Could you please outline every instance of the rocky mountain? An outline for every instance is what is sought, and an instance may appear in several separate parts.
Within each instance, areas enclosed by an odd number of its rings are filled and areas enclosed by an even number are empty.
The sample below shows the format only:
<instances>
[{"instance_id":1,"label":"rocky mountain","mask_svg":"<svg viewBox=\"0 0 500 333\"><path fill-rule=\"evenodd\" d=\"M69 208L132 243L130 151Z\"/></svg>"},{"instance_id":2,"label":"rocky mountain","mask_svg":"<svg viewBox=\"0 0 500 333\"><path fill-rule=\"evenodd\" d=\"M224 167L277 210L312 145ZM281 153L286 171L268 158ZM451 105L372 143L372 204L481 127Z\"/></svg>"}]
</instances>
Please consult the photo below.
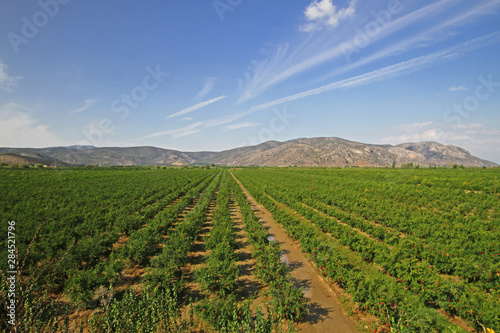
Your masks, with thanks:
<instances>
[{"instance_id":1,"label":"rocky mountain","mask_svg":"<svg viewBox=\"0 0 500 333\"><path fill-rule=\"evenodd\" d=\"M498 164L472 156L467 150L453 145L445 145L435 142L404 143L399 145L384 145L366 144L333 137L327 138L302 138L284 142L270 141L258 145L238 148L219 152L187 152L151 147L109 148L98 148L90 146L79 146L36 149L24 148L20 149L12 148L0 148L0 162L2 155L13 154L40 158L73 165L89 165L97 164L103 166L119 165L123 166L132 165L180 165L211 164L233 166L331 166L338 167L349 166L372 167L388 167L394 163L398 166L407 163L419 164L424 167L430 164L443 165L451 165L456 164L472 167L492 167Z\"/></svg>"},{"instance_id":2,"label":"rocky mountain","mask_svg":"<svg viewBox=\"0 0 500 333\"><path fill-rule=\"evenodd\" d=\"M483 160L473 156L464 149L451 145L444 145L434 142L405 143L397 146L367 144L355 142L339 138L305 138L282 142L265 143L266 147L255 146L244 154L230 154L226 153L227 157L216 161L217 164L247 166L255 165L264 166L339 166L384 167L391 166L394 161L397 166L406 163L412 163L426 166L430 164L443 165L451 165L455 164L467 166L488 167L495 166L495 163Z\"/></svg>"}]
</instances>

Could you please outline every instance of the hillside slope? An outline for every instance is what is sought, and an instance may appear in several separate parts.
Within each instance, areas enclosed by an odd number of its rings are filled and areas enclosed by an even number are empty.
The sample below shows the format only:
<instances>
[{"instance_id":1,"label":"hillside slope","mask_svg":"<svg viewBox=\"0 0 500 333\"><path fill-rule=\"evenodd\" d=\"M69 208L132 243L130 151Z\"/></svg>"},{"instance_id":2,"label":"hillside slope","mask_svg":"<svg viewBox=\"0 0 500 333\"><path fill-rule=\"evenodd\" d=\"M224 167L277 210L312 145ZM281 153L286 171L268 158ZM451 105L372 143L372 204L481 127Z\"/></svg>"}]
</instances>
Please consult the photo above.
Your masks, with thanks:
<instances>
[{"instance_id":1,"label":"hillside slope","mask_svg":"<svg viewBox=\"0 0 500 333\"><path fill-rule=\"evenodd\" d=\"M398 166L407 163L418 164L425 167L430 164L443 165L451 165L456 164L471 167L492 167L498 164L472 156L466 149L451 145L445 145L435 142L404 143L399 145L381 145L361 143L334 137L302 138L283 142L269 141L258 145L238 148L219 152L184 152L153 147L136 147L122 148L112 147L98 148L90 146L57 147L40 149L20 148L0 148L0 154L8 153L57 162L78 165L97 164L103 166L117 165L121 166L134 165L179 165L210 164L234 166L329 166L338 167L347 166L388 167L394 163Z\"/></svg>"}]
</instances>

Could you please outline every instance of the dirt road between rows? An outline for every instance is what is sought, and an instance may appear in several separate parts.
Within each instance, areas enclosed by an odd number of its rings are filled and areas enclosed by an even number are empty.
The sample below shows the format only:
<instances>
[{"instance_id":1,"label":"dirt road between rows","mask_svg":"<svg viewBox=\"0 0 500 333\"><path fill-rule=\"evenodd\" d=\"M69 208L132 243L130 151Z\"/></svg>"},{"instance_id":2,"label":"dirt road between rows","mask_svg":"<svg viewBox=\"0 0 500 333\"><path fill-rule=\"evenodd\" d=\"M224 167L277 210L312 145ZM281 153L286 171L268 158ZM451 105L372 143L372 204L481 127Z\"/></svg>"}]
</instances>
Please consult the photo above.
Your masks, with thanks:
<instances>
[{"instance_id":1,"label":"dirt road between rows","mask_svg":"<svg viewBox=\"0 0 500 333\"><path fill-rule=\"evenodd\" d=\"M310 313L299 326L302 332L310 333L308 332L354 333L358 331L354 322L344 314L342 307L336 295L327 283L316 271L314 267L301 251L297 242L292 241L283 229L273 218L271 213L263 206L258 203L243 186L239 180L233 176L243 191L251 205L256 215L261 221L263 226L268 228L270 234L280 245L283 252L283 260L288 263L291 268L291 275L296 285L301 287L305 290L305 295L310 301Z\"/></svg>"}]
</instances>

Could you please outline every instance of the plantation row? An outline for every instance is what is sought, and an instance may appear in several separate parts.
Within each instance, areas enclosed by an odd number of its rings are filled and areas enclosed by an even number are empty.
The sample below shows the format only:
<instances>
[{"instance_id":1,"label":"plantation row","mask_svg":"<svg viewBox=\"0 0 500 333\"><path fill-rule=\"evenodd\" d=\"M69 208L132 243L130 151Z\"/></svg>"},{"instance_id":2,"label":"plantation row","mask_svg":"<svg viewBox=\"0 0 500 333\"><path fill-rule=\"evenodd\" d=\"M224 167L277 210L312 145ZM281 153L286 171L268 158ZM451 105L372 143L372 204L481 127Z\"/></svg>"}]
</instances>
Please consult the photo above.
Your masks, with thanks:
<instances>
[{"instance_id":1,"label":"plantation row","mask_svg":"<svg viewBox=\"0 0 500 333\"><path fill-rule=\"evenodd\" d=\"M217 207L213 214L213 226L210 232L210 236L205 243L206 249L210 251L203 267L195 271L195 279L200 285L205 296L202 300L195 305L195 313L215 330L223 332L273 332L280 329L283 325L283 319L287 319L292 325L295 320L301 319L306 312L306 302L301 290L295 288L289 281L289 273L285 265L280 262L280 249L278 245L268 240L269 235L261 226L236 182L225 171L224 176L217 198ZM235 197L243 215L243 222L252 246L252 257L256 258L257 262L255 275L261 283L268 300L265 311L266 315L259 305L253 314L250 308L252 301L248 300L241 304L237 301L240 290L237 279L240 273L237 263L238 258L236 251L239 245L235 233L229 207L232 195ZM258 231L253 229L258 225Z\"/></svg>"},{"instance_id":2,"label":"plantation row","mask_svg":"<svg viewBox=\"0 0 500 333\"><path fill-rule=\"evenodd\" d=\"M429 170L422 172L406 171L406 175L399 171L398 179L390 179L389 171L369 170L307 170L247 169L234 172L252 194L273 213L275 219L284 225L291 236L299 240L304 251L310 253L316 262L321 273L347 290L360 307L383 318L391 328L397 331L434 330L444 330L451 325L435 308L468 320L470 325L482 330L482 325L492 328L499 328L499 258L497 254L499 234L493 226L498 226L498 196L494 194L471 193L488 197L475 208L470 208L469 217L477 212L478 217L471 219L454 218L457 214L447 215L445 220L448 226L444 229L439 224L440 218L433 218L431 213L442 217L443 211L426 208L434 205L433 200L442 196L448 196L447 206L453 201L458 208L462 206L462 193L458 192L456 196L449 196L442 184L434 188L428 179L449 178L449 174L435 175ZM405 223L399 223L398 212L392 211L402 206L403 198L408 198L408 206L413 205L412 197L416 196L425 209L414 210L415 216L405 206ZM488 241L479 241L474 237L460 238L450 226L472 228L475 232L486 234ZM480 247L485 255L467 254L466 247ZM423 237L422 230L435 230L433 236ZM485 175L475 172L469 177L476 180ZM412 185L407 183L418 176L421 181ZM373 208L379 215L367 214L368 207ZM425 220L418 219L422 211L426 212ZM420 191L423 180L430 184ZM395 197L399 198L398 202L392 203Z\"/></svg>"},{"instance_id":3,"label":"plantation row","mask_svg":"<svg viewBox=\"0 0 500 333\"><path fill-rule=\"evenodd\" d=\"M32 257L28 258L27 264L32 265L48 258L58 258L72 242L76 242L70 256L75 256L75 260L68 260L74 263L80 261L81 256L75 253L86 253L86 247L91 249L97 244L114 243L121 233L129 234L147 222L177 198L209 175L208 171L196 170L190 175L180 170L169 170L168 176L140 171L135 172L111 170L88 171L84 170L69 171L49 170L0 170L0 185L3 195L0 205L0 217L2 221L13 220L22 227L17 231L18 253L24 253L36 230L41 226L37 241L32 249ZM90 262L102 255L98 251L83 259Z\"/></svg>"},{"instance_id":4,"label":"plantation row","mask_svg":"<svg viewBox=\"0 0 500 333\"><path fill-rule=\"evenodd\" d=\"M166 236L170 235L173 226L182 212L199 197L201 192L206 189L209 184L215 184L213 176L211 176L195 187L191 189L183 196L179 198L176 203L167 207L152 219L145 225L133 230L128 240L120 247L116 248L107 256L104 255L99 258L95 258L95 265L90 265L86 262L82 262L84 269L78 269L70 271L70 275L66 283L65 291L71 298L75 302L80 305L85 306L88 299L90 299L98 287L116 283L122 269L126 266L134 265L149 266L150 259L158 250L160 245ZM125 231L123 235L129 235ZM102 243L98 246L104 246Z\"/></svg>"},{"instance_id":5,"label":"plantation row","mask_svg":"<svg viewBox=\"0 0 500 333\"><path fill-rule=\"evenodd\" d=\"M291 327L307 313L307 302L301 291L292 285L287 267L280 261L281 250L277 244L268 240L269 234L263 229L240 188L226 170L143 170L129 171L105 168L97 170L1 170L0 187L6 194L1 206L0 216L6 221L16 220L18 259L22 262L18 290L18 331L85 329L95 332L150 332L165 331L182 332L201 328L219 331L269 332L280 331L284 326ZM242 287L238 281L240 274L237 251L241 245L236 236L229 207L234 202L244 218L242 222L252 255L258 261L254 270L264 307L252 305L253 300L241 301ZM212 227L203 247L209 253L200 269L191 271L192 253L210 219ZM91 310L91 315L76 322L69 317L81 310ZM194 281L200 286L201 299L189 299ZM6 303L6 277L2 275L2 308ZM6 240L1 238L0 250L6 250ZM1 329L11 329L2 320ZM2 257L2 272L7 265ZM130 271L133 279L124 277ZM186 305L191 305L187 314Z\"/></svg>"},{"instance_id":6,"label":"plantation row","mask_svg":"<svg viewBox=\"0 0 500 333\"><path fill-rule=\"evenodd\" d=\"M157 241L162 229L168 229L179 213L198 196L198 192L215 175L215 171L192 170L192 174L181 170L169 170L162 173L143 170L133 172L118 170L103 169L99 170L1 170L0 187L5 195L2 199L0 214L3 221L16 221L16 245L24 290L20 289L18 308L22 309L20 315L19 328L41 326L47 317L55 320L54 316L62 305L48 294L66 294L74 304L80 307L87 306L97 287L116 283L121 270L131 262L147 260L147 254L151 252L151 245ZM113 246L122 238L131 235L129 244L117 249ZM0 258L2 270L6 267L6 255ZM2 237L0 248L4 251L7 241ZM40 299L32 299L36 292Z\"/></svg>"},{"instance_id":7,"label":"plantation row","mask_svg":"<svg viewBox=\"0 0 500 333\"><path fill-rule=\"evenodd\" d=\"M142 287L142 296L137 295L133 289L127 290L123 299L113 298L109 301L109 310L102 315L94 315L91 319L93 329L98 332L116 331L121 332L150 332L176 330L183 326L180 322L180 310L182 303L182 291L186 283L185 270L194 241L207 217L206 213L220 183L221 173L218 173L201 195L192 209L177 224L163 244L161 253L151 259L151 265L148 269L144 279L145 283Z\"/></svg>"}]
</instances>

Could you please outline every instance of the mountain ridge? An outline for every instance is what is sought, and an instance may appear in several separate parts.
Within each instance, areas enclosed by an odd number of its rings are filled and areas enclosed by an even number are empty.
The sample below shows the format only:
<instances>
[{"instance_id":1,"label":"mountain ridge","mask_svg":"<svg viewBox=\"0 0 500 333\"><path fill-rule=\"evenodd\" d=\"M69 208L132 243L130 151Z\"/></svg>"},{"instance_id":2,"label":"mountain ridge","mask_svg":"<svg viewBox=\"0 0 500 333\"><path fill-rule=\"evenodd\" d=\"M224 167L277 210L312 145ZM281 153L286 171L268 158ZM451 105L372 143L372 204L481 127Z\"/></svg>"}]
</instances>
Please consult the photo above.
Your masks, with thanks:
<instances>
[{"instance_id":1,"label":"mountain ridge","mask_svg":"<svg viewBox=\"0 0 500 333\"><path fill-rule=\"evenodd\" d=\"M267 141L256 145L235 148L218 152L213 151L184 152L176 150L147 146L129 147L104 147L84 146L80 145L65 147L31 148L0 148L0 163L6 154L13 154L46 160L52 160L61 165L99 165L103 166L154 165L179 165L209 164L233 166L325 166L340 167L345 166L378 167L398 166L409 163L418 164L422 166L434 165L451 165L455 164L473 167L494 167L498 164L474 156L464 149L454 145L446 145L433 141L409 142L396 145L384 144L368 144L335 137L316 137L312 138L301 138L285 141Z\"/></svg>"}]
</instances>

